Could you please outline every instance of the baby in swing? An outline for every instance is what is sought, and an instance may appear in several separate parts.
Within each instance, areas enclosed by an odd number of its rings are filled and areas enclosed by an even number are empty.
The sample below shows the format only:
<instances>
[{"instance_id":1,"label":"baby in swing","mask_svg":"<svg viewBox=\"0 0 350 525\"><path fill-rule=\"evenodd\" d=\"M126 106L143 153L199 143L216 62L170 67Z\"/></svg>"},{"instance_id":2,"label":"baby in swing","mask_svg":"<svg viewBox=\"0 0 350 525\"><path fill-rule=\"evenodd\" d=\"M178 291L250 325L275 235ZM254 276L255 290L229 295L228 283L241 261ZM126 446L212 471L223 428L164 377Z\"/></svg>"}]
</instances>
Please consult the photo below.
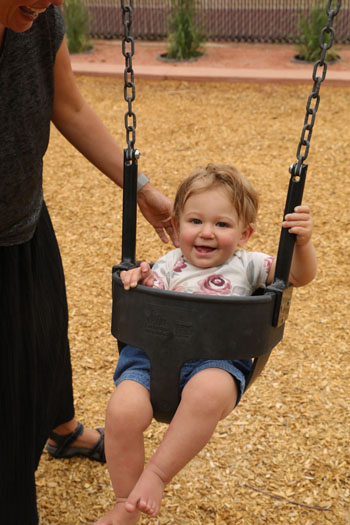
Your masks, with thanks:
<instances>
[{"instance_id":1,"label":"baby in swing","mask_svg":"<svg viewBox=\"0 0 350 525\"><path fill-rule=\"evenodd\" d=\"M116 499L115 507L95 525L128 525L137 523L142 512L154 517L159 512L164 488L183 467L208 443L219 421L228 416L241 399L252 364L250 360L233 361L223 360L195 360L187 362L181 370L181 401L158 449L145 467L143 433L151 423L153 414L150 398L150 363L146 355L138 348L127 346L121 352L114 376L116 388L108 404L105 431L105 446L107 463ZM243 250L254 230L258 207L258 196L248 181L233 166L209 164L206 168L199 168L183 181L177 191L174 206L174 222L180 246L159 259L151 269L148 263L142 262L140 267L121 273L121 279L126 290L141 284L162 289L199 294L236 295L251 295L255 289L272 283L275 269L275 259L267 254ZM316 257L312 239L312 220L308 206L301 205L285 217L282 226L297 237L290 272L290 282L297 287L307 285L316 275Z\"/></svg>"}]
</instances>

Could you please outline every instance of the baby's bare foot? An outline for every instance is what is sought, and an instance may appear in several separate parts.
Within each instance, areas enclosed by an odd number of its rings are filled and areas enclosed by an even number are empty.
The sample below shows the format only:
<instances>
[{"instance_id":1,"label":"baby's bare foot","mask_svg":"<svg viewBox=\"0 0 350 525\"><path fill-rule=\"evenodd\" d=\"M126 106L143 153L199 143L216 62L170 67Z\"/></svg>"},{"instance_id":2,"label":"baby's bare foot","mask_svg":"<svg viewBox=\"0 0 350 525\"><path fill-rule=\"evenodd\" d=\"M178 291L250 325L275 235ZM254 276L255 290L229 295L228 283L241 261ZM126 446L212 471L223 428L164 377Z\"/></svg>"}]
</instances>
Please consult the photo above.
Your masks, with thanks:
<instances>
[{"instance_id":1,"label":"baby's bare foot","mask_svg":"<svg viewBox=\"0 0 350 525\"><path fill-rule=\"evenodd\" d=\"M163 492L165 487L165 483L155 468L149 465L139 479L134 488L131 492L125 504L125 508L127 512L134 513L137 509L153 517L157 515L159 511L162 499Z\"/></svg>"},{"instance_id":2,"label":"baby's bare foot","mask_svg":"<svg viewBox=\"0 0 350 525\"><path fill-rule=\"evenodd\" d=\"M137 523L140 516L140 511L135 509L135 511L130 513L131 512L126 511L125 506L126 498L119 498L114 508L100 519L93 525L134 525Z\"/></svg>"}]
</instances>

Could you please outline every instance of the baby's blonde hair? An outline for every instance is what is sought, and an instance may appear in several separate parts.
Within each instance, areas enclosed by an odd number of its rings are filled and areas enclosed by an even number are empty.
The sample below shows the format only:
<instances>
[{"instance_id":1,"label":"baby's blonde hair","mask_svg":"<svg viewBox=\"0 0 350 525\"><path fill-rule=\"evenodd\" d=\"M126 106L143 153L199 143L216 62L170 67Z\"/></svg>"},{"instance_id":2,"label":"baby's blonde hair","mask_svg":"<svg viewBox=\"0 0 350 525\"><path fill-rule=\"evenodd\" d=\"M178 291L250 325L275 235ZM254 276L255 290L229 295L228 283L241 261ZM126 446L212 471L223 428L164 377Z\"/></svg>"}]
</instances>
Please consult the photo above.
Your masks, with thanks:
<instances>
[{"instance_id":1,"label":"baby's blonde hair","mask_svg":"<svg viewBox=\"0 0 350 525\"><path fill-rule=\"evenodd\" d=\"M174 209L174 214L175 224L179 223L180 216L189 197L194 194L202 192L215 187L223 187L227 192L231 201L237 212L239 219L243 222L245 226L250 225L253 227L256 222L259 202L257 193L247 179L233 166L222 164L209 164L205 167L200 167L193 171L180 185L175 196Z\"/></svg>"}]
</instances>

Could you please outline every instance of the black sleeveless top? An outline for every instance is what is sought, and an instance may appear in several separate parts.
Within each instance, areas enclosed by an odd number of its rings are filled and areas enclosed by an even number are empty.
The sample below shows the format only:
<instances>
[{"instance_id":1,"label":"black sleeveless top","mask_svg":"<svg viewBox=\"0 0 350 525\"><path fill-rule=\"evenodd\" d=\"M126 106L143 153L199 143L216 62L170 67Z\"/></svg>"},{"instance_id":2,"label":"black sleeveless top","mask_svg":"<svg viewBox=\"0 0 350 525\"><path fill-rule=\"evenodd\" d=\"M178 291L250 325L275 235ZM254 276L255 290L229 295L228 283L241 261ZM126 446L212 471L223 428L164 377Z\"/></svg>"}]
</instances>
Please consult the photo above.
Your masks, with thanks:
<instances>
[{"instance_id":1,"label":"black sleeveless top","mask_svg":"<svg viewBox=\"0 0 350 525\"><path fill-rule=\"evenodd\" d=\"M20 34L6 28L0 56L0 245L5 246L20 244L31 239L35 230L43 202L42 181L43 158L48 145L54 93L54 67L55 57L64 36L64 25L59 8L52 5L41 14L28 31Z\"/></svg>"}]
</instances>

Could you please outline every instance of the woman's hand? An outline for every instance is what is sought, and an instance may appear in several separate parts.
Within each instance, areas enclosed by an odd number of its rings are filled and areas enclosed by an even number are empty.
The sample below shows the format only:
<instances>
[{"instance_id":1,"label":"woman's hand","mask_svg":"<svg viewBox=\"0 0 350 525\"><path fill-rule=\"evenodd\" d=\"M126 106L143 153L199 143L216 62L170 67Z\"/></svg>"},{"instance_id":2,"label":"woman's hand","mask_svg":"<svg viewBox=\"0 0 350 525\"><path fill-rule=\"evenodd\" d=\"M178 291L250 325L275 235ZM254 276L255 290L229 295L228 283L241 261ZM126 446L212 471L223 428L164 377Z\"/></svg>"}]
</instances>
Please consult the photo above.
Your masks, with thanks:
<instances>
[{"instance_id":1,"label":"woman's hand","mask_svg":"<svg viewBox=\"0 0 350 525\"><path fill-rule=\"evenodd\" d=\"M142 213L147 220L154 228L160 238L165 243L169 242L168 235L175 246L178 246L178 242L175 230L172 221L172 212L173 206L171 200L154 187L151 183L147 183L138 193L138 204Z\"/></svg>"}]
</instances>

